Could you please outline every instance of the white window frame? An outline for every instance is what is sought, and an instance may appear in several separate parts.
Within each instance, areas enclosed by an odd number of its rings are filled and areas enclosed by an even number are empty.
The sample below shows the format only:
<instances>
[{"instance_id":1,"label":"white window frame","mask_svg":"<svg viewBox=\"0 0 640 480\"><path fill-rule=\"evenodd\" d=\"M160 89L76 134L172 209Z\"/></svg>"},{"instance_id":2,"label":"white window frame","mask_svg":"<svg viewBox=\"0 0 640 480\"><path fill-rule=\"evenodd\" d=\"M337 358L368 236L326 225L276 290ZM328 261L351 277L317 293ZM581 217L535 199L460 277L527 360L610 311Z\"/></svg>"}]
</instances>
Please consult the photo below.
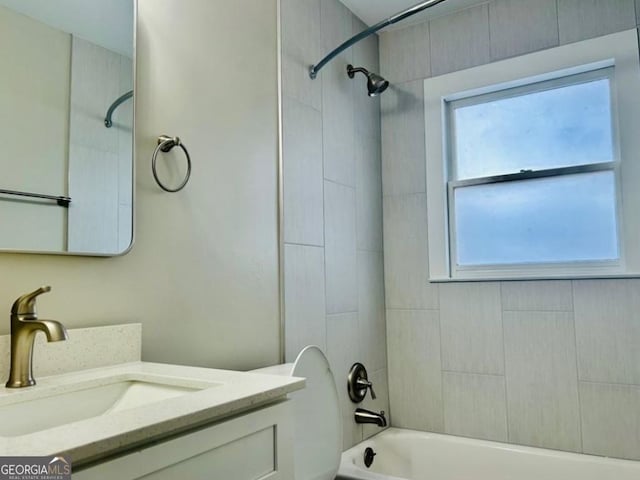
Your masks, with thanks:
<instances>
[{"instance_id":1,"label":"white window frame","mask_svg":"<svg viewBox=\"0 0 640 480\"><path fill-rule=\"evenodd\" d=\"M425 80L424 84L428 230L430 281L492 280L501 279L594 278L640 276L640 191L640 64L637 31L634 29L618 33L563 46ZM614 161L607 165L601 164L597 168L614 170L616 177L619 249L620 257L619 261L460 267L454 264L455 255L450 220L449 198L451 185L448 122L449 104L454 101L572 76L606 68L614 68L611 78L613 129L615 154Z\"/></svg>"}]
</instances>

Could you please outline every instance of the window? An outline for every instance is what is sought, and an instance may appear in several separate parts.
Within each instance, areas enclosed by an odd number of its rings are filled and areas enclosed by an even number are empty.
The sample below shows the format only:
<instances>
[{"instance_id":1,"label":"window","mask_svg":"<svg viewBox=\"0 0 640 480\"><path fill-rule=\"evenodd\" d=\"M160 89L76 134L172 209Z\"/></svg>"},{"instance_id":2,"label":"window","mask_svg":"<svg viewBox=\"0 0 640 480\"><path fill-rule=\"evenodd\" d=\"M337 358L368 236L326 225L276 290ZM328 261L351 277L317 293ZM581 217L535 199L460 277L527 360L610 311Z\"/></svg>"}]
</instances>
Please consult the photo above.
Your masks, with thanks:
<instances>
[{"instance_id":1,"label":"window","mask_svg":"<svg viewBox=\"0 0 640 480\"><path fill-rule=\"evenodd\" d=\"M610 262L619 260L617 226L614 133L612 122L610 81L614 69L608 68L555 80L447 102L449 167L448 196L449 225L453 268L568 262Z\"/></svg>"},{"instance_id":2,"label":"window","mask_svg":"<svg viewBox=\"0 0 640 480\"><path fill-rule=\"evenodd\" d=\"M470 280L504 278L605 277L640 273L638 236L640 221L630 213L640 206L640 175L639 162L640 106L635 98L640 86L637 37L634 30L590 40L426 80L425 91L430 278L434 280Z\"/></svg>"}]
</instances>

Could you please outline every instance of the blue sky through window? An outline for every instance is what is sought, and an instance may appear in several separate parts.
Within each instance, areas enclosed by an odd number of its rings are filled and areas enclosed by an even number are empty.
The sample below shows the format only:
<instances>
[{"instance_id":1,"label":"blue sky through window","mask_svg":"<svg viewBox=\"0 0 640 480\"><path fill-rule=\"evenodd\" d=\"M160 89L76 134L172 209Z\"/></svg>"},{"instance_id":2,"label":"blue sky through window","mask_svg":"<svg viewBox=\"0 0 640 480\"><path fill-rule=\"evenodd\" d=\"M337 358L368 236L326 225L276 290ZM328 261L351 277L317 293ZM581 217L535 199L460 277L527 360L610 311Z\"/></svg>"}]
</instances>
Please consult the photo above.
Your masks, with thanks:
<instances>
[{"instance_id":1,"label":"blue sky through window","mask_svg":"<svg viewBox=\"0 0 640 480\"><path fill-rule=\"evenodd\" d=\"M610 80L605 78L583 83L465 106L454 108L455 134L455 160L458 180L518 172L522 169L542 169L614 161L614 155L611 120Z\"/></svg>"},{"instance_id":2,"label":"blue sky through window","mask_svg":"<svg viewBox=\"0 0 640 480\"><path fill-rule=\"evenodd\" d=\"M455 192L457 247L457 264L466 266L613 260L619 257L617 233L615 179L613 170L589 173L457 188Z\"/></svg>"}]
</instances>

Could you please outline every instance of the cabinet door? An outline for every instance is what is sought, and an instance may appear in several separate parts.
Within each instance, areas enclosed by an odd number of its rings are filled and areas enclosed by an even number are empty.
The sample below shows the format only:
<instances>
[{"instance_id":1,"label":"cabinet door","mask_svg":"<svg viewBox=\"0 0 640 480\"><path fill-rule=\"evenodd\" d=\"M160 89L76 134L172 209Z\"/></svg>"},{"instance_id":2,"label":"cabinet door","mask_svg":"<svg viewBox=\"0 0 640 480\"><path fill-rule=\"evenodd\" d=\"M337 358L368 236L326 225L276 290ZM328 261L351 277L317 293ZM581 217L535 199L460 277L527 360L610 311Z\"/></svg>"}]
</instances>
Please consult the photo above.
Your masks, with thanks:
<instances>
[{"instance_id":1,"label":"cabinet door","mask_svg":"<svg viewBox=\"0 0 640 480\"><path fill-rule=\"evenodd\" d=\"M157 480L233 480L293 480L292 435L291 414L287 400L278 404L189 433L74 473L73 480L102 480L106 478Z\"/></svg>"}]
</instances>

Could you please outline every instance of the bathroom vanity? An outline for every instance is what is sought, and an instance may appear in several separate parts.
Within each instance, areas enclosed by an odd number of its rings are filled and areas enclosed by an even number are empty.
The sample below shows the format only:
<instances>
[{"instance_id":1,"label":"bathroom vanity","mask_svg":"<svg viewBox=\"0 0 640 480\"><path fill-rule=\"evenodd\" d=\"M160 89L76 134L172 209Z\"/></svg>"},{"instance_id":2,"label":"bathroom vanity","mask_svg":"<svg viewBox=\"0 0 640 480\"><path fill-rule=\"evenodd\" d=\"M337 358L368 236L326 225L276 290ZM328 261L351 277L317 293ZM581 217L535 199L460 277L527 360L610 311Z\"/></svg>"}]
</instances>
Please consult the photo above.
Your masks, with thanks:
<instances>
[{"instance_id":1,"label":"bathroom vanity","mask_svg":"<svg viewBox=\"0 0 640 480\"><path fill-rule=\"evenodd\" d=\"M92 352L92 343L118 345L117 340L140 329L138 325L69 330L69 341L58 344L36 345L35 371L36 385L24 388L1 388L0 393L0 456L65 456L71 460L74 480L111 478L128 479L222 478L283 480L293 478L292 418L286 394L304 388L304 380L298 378L134 361L48 376L38 375L38 352L50 367L59 357L70 356L78 359L76 367L95 366L97 348ZM130 360L140 352L129 343L124 352L114 352L114 358ZM6 337L0 337L0 350L6 347ZM70 367L57 362L66 371Z\"/></svg>"}]
</instances>

